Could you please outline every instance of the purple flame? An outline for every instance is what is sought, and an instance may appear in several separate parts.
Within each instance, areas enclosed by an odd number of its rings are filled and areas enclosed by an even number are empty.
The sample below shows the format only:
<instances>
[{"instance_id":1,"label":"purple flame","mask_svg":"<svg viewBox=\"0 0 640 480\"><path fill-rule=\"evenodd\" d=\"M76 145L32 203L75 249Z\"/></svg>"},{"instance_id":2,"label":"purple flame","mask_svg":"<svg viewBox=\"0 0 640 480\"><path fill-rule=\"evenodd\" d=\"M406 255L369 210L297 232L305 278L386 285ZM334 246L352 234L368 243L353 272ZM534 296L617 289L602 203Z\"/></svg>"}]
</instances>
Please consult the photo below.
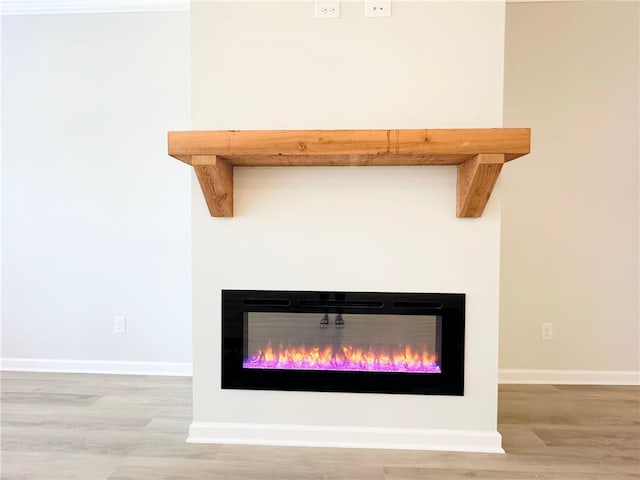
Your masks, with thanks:
<instances>
[{"instance_id":1,"label":"purple flame","mask_svg":"<svg viewBox=\"0 0 640 480\"><path fill-rule=\"evenodd\" d=\"M359 363L346 360L341 361L333 360L329 362L312 362L307 360L303 360L298 362L293 360L280 360L268 361L259 357L254 357L243 361L243 368L252 369L273 369L296 370L312 370L345 371L381 372L416 373L441 373L440 366L436 363L420 363L416 364L396 363L390 363L384 364L363 362Z\"/></svg>"}]
</instances>

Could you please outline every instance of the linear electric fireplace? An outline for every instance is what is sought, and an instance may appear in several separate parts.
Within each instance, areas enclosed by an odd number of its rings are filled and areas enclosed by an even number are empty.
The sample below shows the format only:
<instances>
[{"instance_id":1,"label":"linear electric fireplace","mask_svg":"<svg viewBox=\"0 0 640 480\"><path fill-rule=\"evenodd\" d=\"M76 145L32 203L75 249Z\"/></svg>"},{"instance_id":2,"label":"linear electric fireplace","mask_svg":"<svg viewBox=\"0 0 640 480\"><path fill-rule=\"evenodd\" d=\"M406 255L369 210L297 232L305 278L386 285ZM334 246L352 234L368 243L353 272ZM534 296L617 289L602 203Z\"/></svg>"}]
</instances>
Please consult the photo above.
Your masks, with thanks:
<instances>
[{"instance_id":1,"label":"linear electric fireplace","mask_svg":"<svg viewBox=\"0 0 640 480\"><path fill-rule=\"evenodd\" d=\"M390 393L442 395L464 395L464 340L465 294L328 292L296 291L258 291L222 290L222 389L239 389Z\"/></svg>"}]
</instances>

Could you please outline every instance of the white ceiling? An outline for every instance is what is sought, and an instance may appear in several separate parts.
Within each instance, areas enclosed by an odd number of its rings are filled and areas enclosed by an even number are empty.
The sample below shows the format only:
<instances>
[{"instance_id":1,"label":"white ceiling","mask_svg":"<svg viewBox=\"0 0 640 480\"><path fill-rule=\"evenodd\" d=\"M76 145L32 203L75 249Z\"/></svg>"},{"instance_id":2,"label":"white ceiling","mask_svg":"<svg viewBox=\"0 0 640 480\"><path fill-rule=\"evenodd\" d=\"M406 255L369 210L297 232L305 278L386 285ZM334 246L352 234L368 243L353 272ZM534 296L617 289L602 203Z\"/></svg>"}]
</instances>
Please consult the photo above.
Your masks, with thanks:
<instances>
[{"instance_id":1,"label":"white ceiling","mask_svg":"<svg viewBox=\"0 0 640 480\"><path fill-rule=\"evenodd\" d=\"M189 0L0 0L0 10L3 15L59 14L88 13L142 12L183 11L189 11Z\"/></svg>"},{"instance_id":2,"label":"white ceiling","mask_svg":"<svg viewBox=\"0 0 640 480\"><path fill-rule=\"evenodd\" d=\"M93 13L140 12L185 11L189 10L191 0L0 0L0 14L5 15L54 14ZM585 1L583 0L506 0L506 3L528 3L570 1ZM458 1L456 0L430 0L434 1ZM414 1L412 0L392 0L397 2L402 1ZM468 1L488 1L486 0L464 0ZM602 0L606 1L626 1L624 0ZM202 1L220 1L218 0L198 0ZM287 1L305 1L303 0L283 0ZM356 0L342 0L346 1L358 1ZM638 0L625 0L629 2ZM234 1L245 1L243 0L230 0ZM261 1L272 1L270 0L257 0Z\"/></svg>"}]
</instances>

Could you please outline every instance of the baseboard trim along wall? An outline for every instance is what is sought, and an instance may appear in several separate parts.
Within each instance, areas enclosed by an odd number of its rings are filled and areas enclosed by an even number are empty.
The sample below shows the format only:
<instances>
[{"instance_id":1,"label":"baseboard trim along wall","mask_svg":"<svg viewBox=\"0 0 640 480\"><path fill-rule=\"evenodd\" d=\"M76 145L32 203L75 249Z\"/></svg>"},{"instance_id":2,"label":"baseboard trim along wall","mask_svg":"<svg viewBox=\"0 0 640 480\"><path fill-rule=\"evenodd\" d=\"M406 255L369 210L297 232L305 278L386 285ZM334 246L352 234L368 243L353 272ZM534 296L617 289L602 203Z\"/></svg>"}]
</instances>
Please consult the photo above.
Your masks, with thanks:
<instances>
[{"instance_id":1,"label":"baseboard trim along wall","mask_svg":"<svg viewBox=\"0 0 640 480\"><path fill-rule=\"evenodd\" d=\"M536 369L499 369L499 384L564 384L569 385L573 384L578 385L640 385L640 371L601 371L579 370L558 370Z\"/></svg>"},{"instance_id":2,"label":"baseboard trim along wall","mask_svg":"<svg viewBox=\"0 0 640 480\"><path fill-rule=\"evenodd\" d=\"M117 361L71 360L48 359L13 358L2 358L0 362L0 369L4 371L20 371L74 373L89 373L145 375L192 376L192 363L183 362L151 362ZM640 385L640 371L606 371L572 370L524 369L499 369L499 384L560 384L593 385Z\"/></svg>"},{"instance_id":3,"label":"baseboard trim along wall","mask_svg":"<svg viewBox=\"0 0 640 480\"><path fill-rule=\"evenodd\" d=\"M109 374L144 375L181 376L192 376L192 363L165 362L108 361L43 359L13 358L2 358L1 363L1 370L6 371L55 372L62 373L86 373Z\"/></svg>"},{"instance_id":4,"label":"baseboard trim along wall","mask_svg":"<svg viewBox=\"0 0 640 480\"><path fill-rule=\"evenodd\" d=\"M267 445L309 447L356 448L427 450L496 453L504 453L501 444L501 436L498 432L399 428L355 427L337 427L326 426L225 423L191 422L187 443Z\"/></svg>"}]
</instances>

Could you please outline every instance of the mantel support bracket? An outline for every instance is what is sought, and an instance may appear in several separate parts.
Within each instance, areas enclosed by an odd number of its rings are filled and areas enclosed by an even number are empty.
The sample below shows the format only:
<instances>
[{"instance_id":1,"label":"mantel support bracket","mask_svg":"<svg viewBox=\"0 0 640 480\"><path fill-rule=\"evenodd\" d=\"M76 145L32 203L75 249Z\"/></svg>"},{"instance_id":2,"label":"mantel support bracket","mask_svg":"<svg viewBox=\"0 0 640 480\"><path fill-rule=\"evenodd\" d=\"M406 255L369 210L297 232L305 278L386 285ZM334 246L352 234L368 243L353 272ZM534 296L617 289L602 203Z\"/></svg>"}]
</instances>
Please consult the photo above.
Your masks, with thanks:
<instances>
[{"instance_id":1,"label":"mantel support bracket","mask_svg":"<svg viewBox=\"0 0 640 480\"><path fill-rule=\"evenodd\" d=\"M192 155L191 162L203 193L211 216L216 217L233 217L233 165L215 155Z\"/></svg>"},{"instance_id":2,"label":"mantel support bracket","mask_svg":"<svg viewBox=\"0 0 640 480\"><path fill-rule=\"evenodd\" d=\"M487 203L503 165L505 161L505 154L479 154L458 165L457 170L457 217L473 218L481 216Z\"/></svg>"},{"instance_id":3,"label":"mantel support bracket","mask_svg":"<svg viewBox=\"0 0 640 480\"><path fill-rule=\"evenodd\" d=\"M505 154L479 154L458 165L457 170L457 218L475 218L481 216L485 208L505 160ZM192 155L191 162L205 198L211 217L233 217L233 166L227 161L215 155Z\"/></svg>"}]
</instances>

